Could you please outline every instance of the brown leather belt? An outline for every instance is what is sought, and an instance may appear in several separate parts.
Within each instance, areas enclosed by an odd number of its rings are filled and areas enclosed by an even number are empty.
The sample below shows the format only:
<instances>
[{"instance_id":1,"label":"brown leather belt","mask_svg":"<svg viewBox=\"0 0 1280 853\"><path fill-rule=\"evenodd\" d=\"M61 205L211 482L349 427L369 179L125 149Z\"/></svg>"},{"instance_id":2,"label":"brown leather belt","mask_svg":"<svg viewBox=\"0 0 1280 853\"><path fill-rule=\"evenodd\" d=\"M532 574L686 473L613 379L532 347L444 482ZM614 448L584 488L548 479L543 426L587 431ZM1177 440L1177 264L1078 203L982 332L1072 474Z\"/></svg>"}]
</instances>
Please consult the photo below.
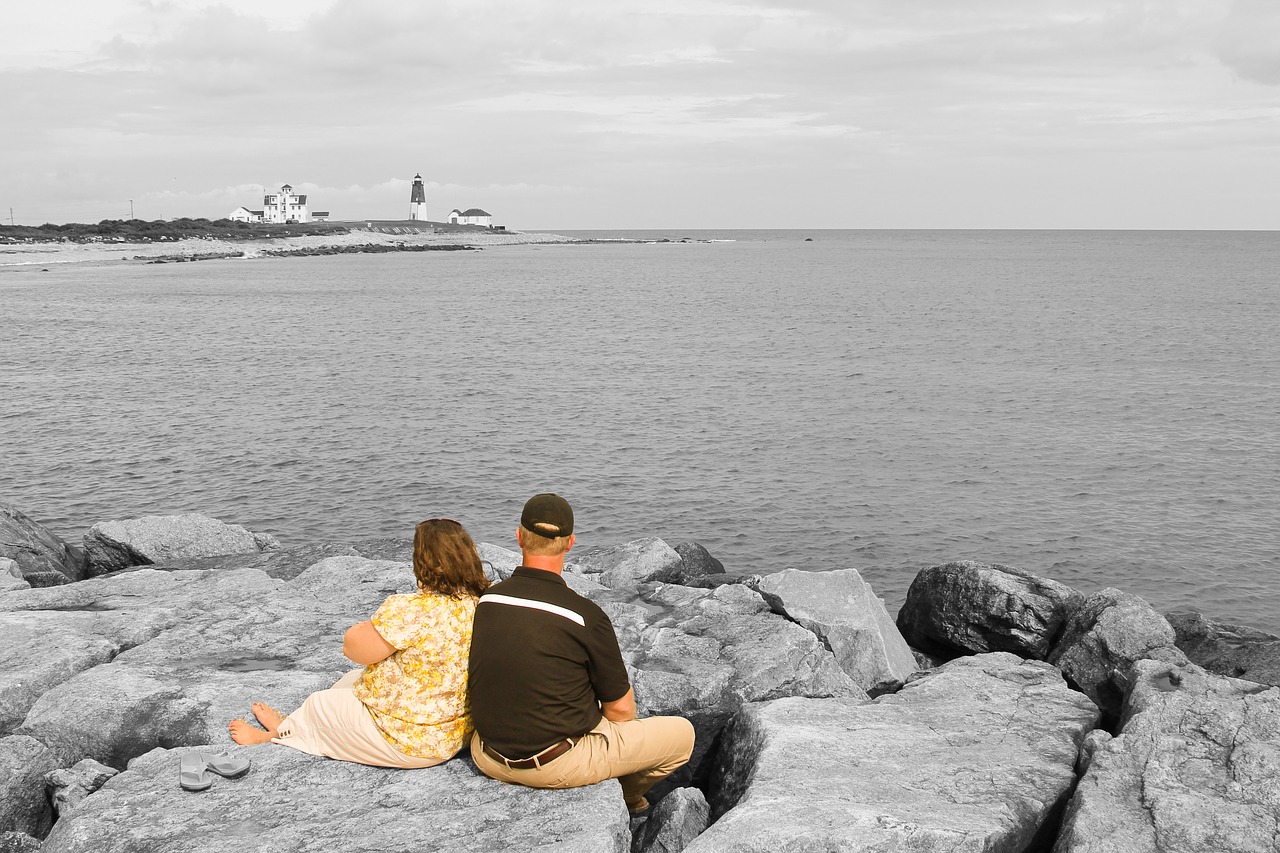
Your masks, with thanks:
<instances>
[{"instance_id":1,"label":"brown leather belt","mask_svg":"<svg viewBox=\"0 0 1280 853\"><path fill-rule=\"evenodd\" d=\"M558 742L538 753L525 759L512 760L507 758L482 741L482 749L485 754L511 769L530 769L539 768L546 765L570 750L582 738L567 738Z\"/></svg>"}]
</instances>

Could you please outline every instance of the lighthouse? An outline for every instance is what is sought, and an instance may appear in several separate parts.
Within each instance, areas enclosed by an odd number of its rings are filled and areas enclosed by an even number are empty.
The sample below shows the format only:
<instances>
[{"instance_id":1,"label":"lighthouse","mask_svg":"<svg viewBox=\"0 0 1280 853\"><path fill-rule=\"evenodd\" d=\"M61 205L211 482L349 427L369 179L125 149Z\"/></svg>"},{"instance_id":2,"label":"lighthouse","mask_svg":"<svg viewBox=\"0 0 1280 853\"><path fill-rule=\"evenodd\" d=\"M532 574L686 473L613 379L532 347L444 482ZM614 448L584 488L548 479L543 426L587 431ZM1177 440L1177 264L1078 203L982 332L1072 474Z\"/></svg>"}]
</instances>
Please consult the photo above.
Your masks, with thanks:
<instances>
[{"instance_id":1,"label":"lighthouse","mask_svg":"<svg viewBox=\"0 0 1280 853\"><path fill-rule=\"evenodd\" d=\"M411 202L409 220L423 221L427 220L424 185L420 174L415 174L412 186L411 195Z\"/></svg>"}]
</instances>

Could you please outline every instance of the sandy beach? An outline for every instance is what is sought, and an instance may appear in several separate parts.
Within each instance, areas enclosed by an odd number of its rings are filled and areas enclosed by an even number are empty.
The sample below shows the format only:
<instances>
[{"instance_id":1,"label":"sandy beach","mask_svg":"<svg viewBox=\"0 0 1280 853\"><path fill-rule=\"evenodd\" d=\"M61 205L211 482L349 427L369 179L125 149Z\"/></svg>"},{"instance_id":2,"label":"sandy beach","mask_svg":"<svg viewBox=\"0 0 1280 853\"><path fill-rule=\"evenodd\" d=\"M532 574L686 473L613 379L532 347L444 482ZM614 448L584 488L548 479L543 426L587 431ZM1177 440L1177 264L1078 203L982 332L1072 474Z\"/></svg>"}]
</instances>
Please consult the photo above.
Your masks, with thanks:
<instances>
[{"instance_id":1,"label":"sandy beach","mask_svg":"<svg viewBox=\"0 0 1280 853\"><path fill-rule=\"evenodd\" d=\"M55 242L0 245L0 269L17 270L60 264L146 263L164 259L176 261L241 255L244 260L278 256L282 253L309 253L329 248L345 248L365 245L414 247L427 245L482 247L542 243L574 243L582 240L555 234L524 232L459 231L428 233L407 230L403 233L364 228L344 233L241 241L209 238L194 238L162 242Z\"/></svg>"}]
</instances>

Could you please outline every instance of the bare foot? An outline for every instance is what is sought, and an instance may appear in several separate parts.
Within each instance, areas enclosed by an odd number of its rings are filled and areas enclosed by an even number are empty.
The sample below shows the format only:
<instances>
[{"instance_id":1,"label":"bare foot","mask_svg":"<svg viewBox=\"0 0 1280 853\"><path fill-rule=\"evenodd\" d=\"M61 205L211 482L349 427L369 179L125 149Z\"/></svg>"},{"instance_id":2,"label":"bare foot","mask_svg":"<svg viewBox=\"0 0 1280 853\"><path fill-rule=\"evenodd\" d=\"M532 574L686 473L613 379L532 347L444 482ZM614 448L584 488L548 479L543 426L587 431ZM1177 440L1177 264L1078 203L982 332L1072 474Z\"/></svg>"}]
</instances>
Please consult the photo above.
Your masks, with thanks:
<instances>
[{"instance_id":1,"label":"bare foot","mask_svg":"<svg viewBox=\"0 0 1280 853\"><path fill-rule=\"evenodd\" d=\"M235 719L230 722L229 729L234 742L241 745L256 745L268 743L274 738L272 733L260 730L253 726L248 721L241 719Z\"/></svg>"},{"instance_id":2,"label":"bare foot","mask_svg":"<svg viewBox=\"0 0 1280 853\"><path fill-rule=\"evenodd\" d=\"M272 737L279 737L278 728L285 716L276 709L261 702L253 702L251 707L256 718Z\"/></svg>"}]
</instances>

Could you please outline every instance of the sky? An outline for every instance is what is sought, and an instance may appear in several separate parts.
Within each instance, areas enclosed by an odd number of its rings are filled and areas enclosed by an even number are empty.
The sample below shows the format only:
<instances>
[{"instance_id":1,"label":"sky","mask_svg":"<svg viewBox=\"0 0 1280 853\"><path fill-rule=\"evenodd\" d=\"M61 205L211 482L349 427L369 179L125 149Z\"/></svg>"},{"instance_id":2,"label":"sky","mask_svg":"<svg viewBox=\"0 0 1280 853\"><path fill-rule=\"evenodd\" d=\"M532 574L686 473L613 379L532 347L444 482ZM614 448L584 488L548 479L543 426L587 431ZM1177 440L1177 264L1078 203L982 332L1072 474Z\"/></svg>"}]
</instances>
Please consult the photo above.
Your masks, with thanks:
<instances>
[{"instance_id":1,"label":"sky","mask_svg":"<svg viewBox=\"0 0 1280 853\"><path fill-rule=\"evenodd\" d=\"M421 172L431 219L444 219L451 208L481 207L515 230L694 228L969 228L1280 229L1280 3L1275 0L784 0L432 0L43 0L9 5L0 32L0 213L17 224L129 218L221 217L287 182L336 219L407 219L411 181Z\"/></svg>"}]
</instances>

